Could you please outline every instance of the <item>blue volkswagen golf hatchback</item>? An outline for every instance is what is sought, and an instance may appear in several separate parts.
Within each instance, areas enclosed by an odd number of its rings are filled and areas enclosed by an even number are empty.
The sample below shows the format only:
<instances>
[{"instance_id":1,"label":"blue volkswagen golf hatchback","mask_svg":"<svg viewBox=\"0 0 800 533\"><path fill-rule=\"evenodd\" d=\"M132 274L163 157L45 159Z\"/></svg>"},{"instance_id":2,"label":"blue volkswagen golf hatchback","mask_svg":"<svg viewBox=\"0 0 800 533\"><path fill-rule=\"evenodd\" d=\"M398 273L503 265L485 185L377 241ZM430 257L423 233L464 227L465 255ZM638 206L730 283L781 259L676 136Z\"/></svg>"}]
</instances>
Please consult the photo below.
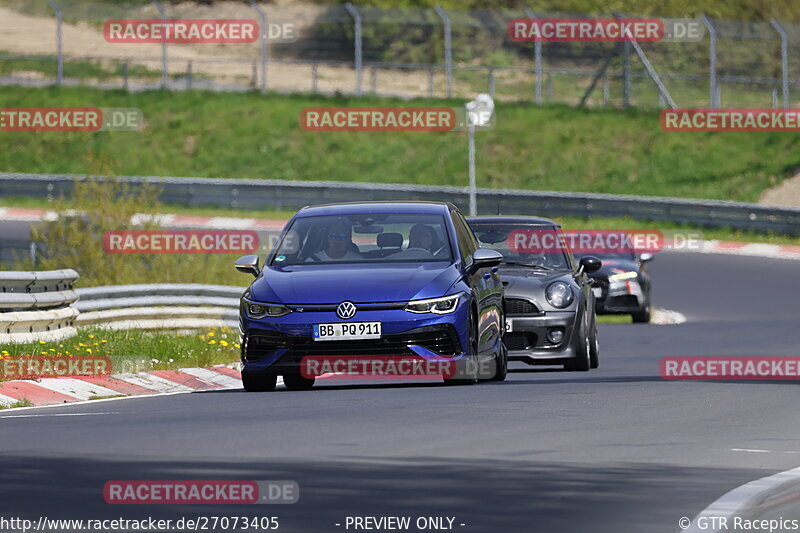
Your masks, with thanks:
<instances>
[{"instance_id":1,"label":"blue volkswagen golf hatchback","mask_svg":"<svg viewBox=\"0 0 800 533\"><path fill-rule=\"evenodd\" d=\"M315 376L301 370L304 358L405 356L414 359L445 361L458 370L444 376L445 382L463 384L506 378L507 356L502 340L505 325L503 287L496 270L503 258L498 252L481 248L462 214L452 204L429 202L365 202L322 205L303 208L289 221L261 269L258 256L244 256L235 263L238 271L252 273L256 278L242 297L240 312L242 378L245 391L274 391L278 375L289 389L307 389L314 385Z\"/></svg>"}]
</instances>

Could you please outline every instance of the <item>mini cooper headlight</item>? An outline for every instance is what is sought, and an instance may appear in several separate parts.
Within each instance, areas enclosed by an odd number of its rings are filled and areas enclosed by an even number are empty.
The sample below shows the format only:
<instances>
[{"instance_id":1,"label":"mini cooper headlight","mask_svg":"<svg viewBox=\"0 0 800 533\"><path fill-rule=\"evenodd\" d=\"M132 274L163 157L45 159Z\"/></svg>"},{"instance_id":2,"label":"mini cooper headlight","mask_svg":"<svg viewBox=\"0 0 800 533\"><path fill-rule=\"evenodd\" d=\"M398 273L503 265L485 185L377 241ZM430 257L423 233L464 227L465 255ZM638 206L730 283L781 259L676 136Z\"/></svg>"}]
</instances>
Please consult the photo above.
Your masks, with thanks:
<instances>
[{"instance_id":1,"label":"mini cooper headlight","mask_svg":"<svg viewBox=\"0 0 800 533\"><path fill-rule=\"evenodd\" d=\"M445 314L452 313L456 308L462 293L433 299L411 301L406 305L405 310L414 313L422 314L422 313Z\"/></svg>"},{"instance_id":2,"label":"mini cooper headlight","mask_svg":"<svg viewBox=\"0 0 800 533\"><path fill-rule=\"evenodd\" d=\"M574 297L571 288L565 282L558 281L551 284L546 288L545 295L548 302L556 308L564 308L569 306L573 301Z\"/></svg>"},{"instance_id":3,"label":"mini cooper headlight","mask_svg":"<svg viewBox=\"0 0 800 533\"><path fill-rule=\"evenodd\" d=\"M246 313L249 318L258 319L269 317L279 317L284 316L292 312L292 310L285 306L276 304L262 304L250 302L245 302Z\"/></svg>"}]
</instances>

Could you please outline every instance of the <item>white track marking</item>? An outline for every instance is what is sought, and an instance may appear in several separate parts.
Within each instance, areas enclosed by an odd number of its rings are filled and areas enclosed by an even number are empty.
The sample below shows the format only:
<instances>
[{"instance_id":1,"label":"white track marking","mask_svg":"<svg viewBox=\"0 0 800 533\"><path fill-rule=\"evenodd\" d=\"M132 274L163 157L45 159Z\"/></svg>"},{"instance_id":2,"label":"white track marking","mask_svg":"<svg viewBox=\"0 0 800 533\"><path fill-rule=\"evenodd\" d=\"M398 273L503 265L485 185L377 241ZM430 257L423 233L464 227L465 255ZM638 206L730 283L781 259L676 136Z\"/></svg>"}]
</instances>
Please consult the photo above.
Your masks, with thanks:
<instances>
[{"instance_id":1,"label":"white track marking","mask_svg":"<svg viewBox=\"0 0 800 533\"><path fill-rule=\"evenodd\" d=\"M728 524L733 525L733 516L738 516L744 519L757 518L770 508L770 495L785 496L788 490L795 494L800 493L800 467L756 480L741 486L727 493L706 508L693 519L690 526L682 531L693 533L703 532L714 533L727 530L726 528L720 529L712 528L711 517L724 517L728 519ZM709 519L705 527L698 526L698 521L700 517Z\"/></svg>"},{"instance_id":2,"label":"white track marking","mask_svg":"<svg viewBox=\"0 0 800 533\"><path fill-rule=\"evenodd\" d=\"M79 416L93 416L110 415L114 415L121 414L118 412L100 412L96 413L67 413L45 414L37 414L15 415L5 415L7 416L0 415L0 419L7 418L33 418L56 417Z\"/></svg>"},{"instance_id":3,"label":"white track marking","mask_svg":"<svg viewBox=\"0 0 800 533\"><path fill-rule=\"evenodd\" d=\"M108 397L121 394L110 389L81 380L68 378L44 378L35 383L37 385L47 389L53 391L82 400L88 400L95 397Z\"/></svg>"},{"instance_id":4,"label":"white track marking","mask_svg":"<svg viewBox=\"0 0 800 533\"><path fill-rule=\"evenodd\" d=\"M139 373L137 374L127 373L113 375L115 378L156 391L164 393L183 392L193 392L195 389L146 373Z\"/></svg>"},{"instance_id":5,"label":"white track marking","mask_svg":"<svg viewBox=\"0 0 800 533\"><path fill-rule=\"evenodd\" d=\"M15 399L4 395L0 395L0 405L7 406L11 405L19 401Z\"/></svg>"},{"instance_id":6,"label":"white track marking","mask_svg":"<svg viewBox=\"0 0 800 533\"><path fill-rule=\"evenodd\" d=\"M241 381L226 375L221 374L205 368L186 368L184 369L180 369L181 372L191 375L201 380L217 386L221 386L227 389L232 388L241 388L242 385Z\"/></svg>"}]
</instances>

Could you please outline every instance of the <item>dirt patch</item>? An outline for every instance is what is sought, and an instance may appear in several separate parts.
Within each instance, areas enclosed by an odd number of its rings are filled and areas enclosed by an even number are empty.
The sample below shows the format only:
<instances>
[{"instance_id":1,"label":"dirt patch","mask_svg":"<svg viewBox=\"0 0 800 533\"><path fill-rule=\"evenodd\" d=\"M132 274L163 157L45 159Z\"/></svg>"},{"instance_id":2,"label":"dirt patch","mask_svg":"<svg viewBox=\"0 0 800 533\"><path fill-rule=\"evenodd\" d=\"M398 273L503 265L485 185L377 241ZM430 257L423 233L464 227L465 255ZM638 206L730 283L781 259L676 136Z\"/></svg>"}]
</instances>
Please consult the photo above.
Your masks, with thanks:
<instances>
[{"instance_id":1,"label":"dirt patch","mask_svg":"<svg viewBox=\"0 0 800 533\"><path fill-rule=\"evenodd\" d=\"M759 204L786 207L800 207L800 172L793 177L785 180L776 186L763 191L759 199Z\"/></svg>"}]
</instances>

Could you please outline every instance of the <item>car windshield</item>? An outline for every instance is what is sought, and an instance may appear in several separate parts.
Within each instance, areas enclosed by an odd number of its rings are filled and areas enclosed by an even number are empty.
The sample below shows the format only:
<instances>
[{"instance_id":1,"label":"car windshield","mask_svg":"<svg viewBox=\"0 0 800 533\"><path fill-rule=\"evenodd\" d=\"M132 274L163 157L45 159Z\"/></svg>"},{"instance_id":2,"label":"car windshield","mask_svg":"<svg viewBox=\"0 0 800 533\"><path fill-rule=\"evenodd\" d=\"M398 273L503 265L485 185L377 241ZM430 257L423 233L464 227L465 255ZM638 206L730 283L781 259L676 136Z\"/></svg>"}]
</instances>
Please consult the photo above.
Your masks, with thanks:
<instances>
[{"instance_id":1,"label":"car windshield","mask_svg":"<svg viewBox=\"0 0 800 533\"><path fill-rule=\"evenodd\" d=\"M532 225L508 223L483 223L470 221L470 226L478 239L481 247L495 250L501 253L504 258L503 263L510 265L520 264L554 270L571 270L567 249L552 246L547 243L547 236L555 238L558 233L558 229L551 226Z\"/></svg>"},{"instance_id":2,"label":"car windshield","mask_svg":"<svg viewBox=\"0 0 800 533\"><path fill-rule=\"evenodd\" d=\"M341 216L330 215L310 216L296 218L278 247L270 264L274 266L332 263L445 262L452 262L452 252L444 216L432 214L382 214L360 214Z\"/></svg>"}]
</instances>

